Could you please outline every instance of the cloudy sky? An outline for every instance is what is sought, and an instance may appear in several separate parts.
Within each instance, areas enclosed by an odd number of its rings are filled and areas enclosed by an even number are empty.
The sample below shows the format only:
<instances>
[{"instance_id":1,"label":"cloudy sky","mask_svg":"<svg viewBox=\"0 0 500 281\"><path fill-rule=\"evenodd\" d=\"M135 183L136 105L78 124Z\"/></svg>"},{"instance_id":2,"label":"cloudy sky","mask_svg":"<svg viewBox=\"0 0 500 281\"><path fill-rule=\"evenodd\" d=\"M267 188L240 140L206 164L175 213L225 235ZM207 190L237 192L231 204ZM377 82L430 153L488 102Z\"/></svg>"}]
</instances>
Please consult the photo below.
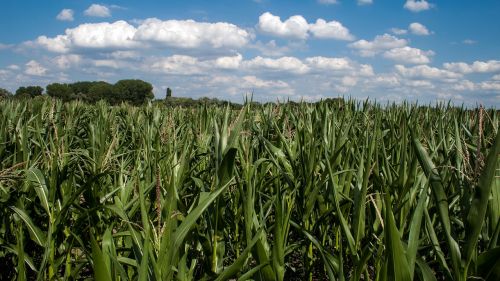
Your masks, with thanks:
<instances>
[{"instance_id":1,"label":"cloudy sky","mask_svg":"<svg viewBox=\"0 0 500 281\"><path fill-rule=\"evenodd\" d=\"M83 0L2 0L0 14L0 87L14 91L20 86L87 80L103 80L113 83L121 79L134 78L146 80L154 85L156 98L163 98L167 87L172 88L175 96L201 97L206 96L242 101L244 94L253 92L254 99L261 101L295 99L316 100L329 97L346 96L362 99L369 98L380 102L410 100L426 103L450 99L456 104L500 106L500 0L427 1L349 0L305 0L297 1L260 0L186 1L113 1L98 2Z\"/></svg>"}]
</instances>

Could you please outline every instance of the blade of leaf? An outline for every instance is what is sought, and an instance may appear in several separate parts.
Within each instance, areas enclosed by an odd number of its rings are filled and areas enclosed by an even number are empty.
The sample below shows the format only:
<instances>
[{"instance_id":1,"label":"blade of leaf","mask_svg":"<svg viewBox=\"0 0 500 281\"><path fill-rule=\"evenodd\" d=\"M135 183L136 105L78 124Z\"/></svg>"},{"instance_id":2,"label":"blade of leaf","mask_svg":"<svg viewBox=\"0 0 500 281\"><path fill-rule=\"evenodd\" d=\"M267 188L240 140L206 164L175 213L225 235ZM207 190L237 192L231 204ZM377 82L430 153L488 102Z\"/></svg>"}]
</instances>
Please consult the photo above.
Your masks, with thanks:
<instances>
[{"instance_id":1,"label":"blade of leaf","mask_svg":"<svg viewBox=\"0 0 500 281\"><path fill-rule=\"evenodd\" d=\"M484 221L488 206L488 200L490 196L491 190L494 183L497 166L498 156L500 153L500 133L497 133L495 140L488 154L486 164L481 174L478 185L475 189L470 209L467 216L466 224L467 234L467 241L465 245L466 263L466 268L468 267L476 250L476 246Z\"/></svg>"}]
</instances>

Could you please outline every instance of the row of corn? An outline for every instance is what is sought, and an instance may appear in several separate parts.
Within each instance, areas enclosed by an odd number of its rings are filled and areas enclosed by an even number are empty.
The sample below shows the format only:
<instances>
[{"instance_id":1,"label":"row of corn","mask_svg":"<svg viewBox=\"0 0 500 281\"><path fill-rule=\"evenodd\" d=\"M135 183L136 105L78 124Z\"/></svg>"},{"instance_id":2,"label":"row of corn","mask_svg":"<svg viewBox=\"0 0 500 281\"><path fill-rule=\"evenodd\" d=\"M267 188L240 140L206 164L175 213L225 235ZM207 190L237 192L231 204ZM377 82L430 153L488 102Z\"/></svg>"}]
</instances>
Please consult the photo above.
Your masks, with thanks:
<instances>
[{"instance_id":1,"label":"row of corn","mask_svg":"<svg viewBox=\"0 0 500 281\"><path fill-rule=\"evenodd\" d=\"M0 102L0 280L258 280L267 281L302 280L500 280L500 154L499 112L493 109L453 107L449 105L419 106L411 104L385 105L356 101L258 105L249 103L240 110L211 106L192 108L167 108L156 104L138 107L45 100Z\"/></svg>"}]
</instances>

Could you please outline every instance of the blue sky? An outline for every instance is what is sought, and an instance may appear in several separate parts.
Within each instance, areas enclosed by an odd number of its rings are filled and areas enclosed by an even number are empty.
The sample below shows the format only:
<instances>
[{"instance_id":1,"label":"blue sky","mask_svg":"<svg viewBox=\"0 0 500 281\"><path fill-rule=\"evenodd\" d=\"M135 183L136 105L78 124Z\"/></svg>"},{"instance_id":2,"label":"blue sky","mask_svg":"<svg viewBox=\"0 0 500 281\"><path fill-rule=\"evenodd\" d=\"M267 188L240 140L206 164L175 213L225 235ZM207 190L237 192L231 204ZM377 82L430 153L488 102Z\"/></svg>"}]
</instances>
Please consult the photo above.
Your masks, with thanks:
<instances>
[{"instance_id":1,"label":"blue sky","mask_svg":"<svg viewBox=\"0 0 500 281\"><path fill-rule=\"evenodd\" d=\"M99 2L82 0L62 1L33 1L3 0L0 16L0 87L14 91L20 86L87 80L103 80L113 83L121 79L134 78L146 80L154 85L156 98L165 97L165 88L170 87L176 96L200 97L205 96L241 101L246 93L254 92L254 99L261 101L295 99L316 100L329 97L348 96L361 99L370 98L382 102L407 100L425 102L450 99L456 104L475 105L479 103L498 107L500 103L500 1L490 0L437 1L335 0L283 1L272 0L208 1L109 1Z\"/></svg>"}]
</instances>

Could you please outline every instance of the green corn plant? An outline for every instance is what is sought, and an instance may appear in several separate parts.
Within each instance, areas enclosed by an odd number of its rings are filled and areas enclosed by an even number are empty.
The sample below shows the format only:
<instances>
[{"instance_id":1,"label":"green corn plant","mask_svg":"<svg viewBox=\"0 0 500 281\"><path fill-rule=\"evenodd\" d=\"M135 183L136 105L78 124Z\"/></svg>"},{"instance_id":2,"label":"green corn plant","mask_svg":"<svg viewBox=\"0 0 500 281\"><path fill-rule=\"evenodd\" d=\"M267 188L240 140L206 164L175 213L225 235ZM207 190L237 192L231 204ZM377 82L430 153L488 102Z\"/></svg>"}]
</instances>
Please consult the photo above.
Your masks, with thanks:
<instances>
[{"instance_id":1,"label":"green corn plant","mask_svg":"<svg viewBox=\"0 0 500 281\"><path fill-rule=\"evenodd\" d=\"M127 105L88 104L78 101L65 103L45 98L30 101L0 100L0 262L3 266L1 280L385 280L499 280L500 193L499 170L498 110L492 109L473 109L442 104L421 106L407 103L382 105L368 101L349 100L259 105L249 102L239 109L207 105L192 108L168 107L154 103L138 107Z\"/></svg>"}]
</instances>

